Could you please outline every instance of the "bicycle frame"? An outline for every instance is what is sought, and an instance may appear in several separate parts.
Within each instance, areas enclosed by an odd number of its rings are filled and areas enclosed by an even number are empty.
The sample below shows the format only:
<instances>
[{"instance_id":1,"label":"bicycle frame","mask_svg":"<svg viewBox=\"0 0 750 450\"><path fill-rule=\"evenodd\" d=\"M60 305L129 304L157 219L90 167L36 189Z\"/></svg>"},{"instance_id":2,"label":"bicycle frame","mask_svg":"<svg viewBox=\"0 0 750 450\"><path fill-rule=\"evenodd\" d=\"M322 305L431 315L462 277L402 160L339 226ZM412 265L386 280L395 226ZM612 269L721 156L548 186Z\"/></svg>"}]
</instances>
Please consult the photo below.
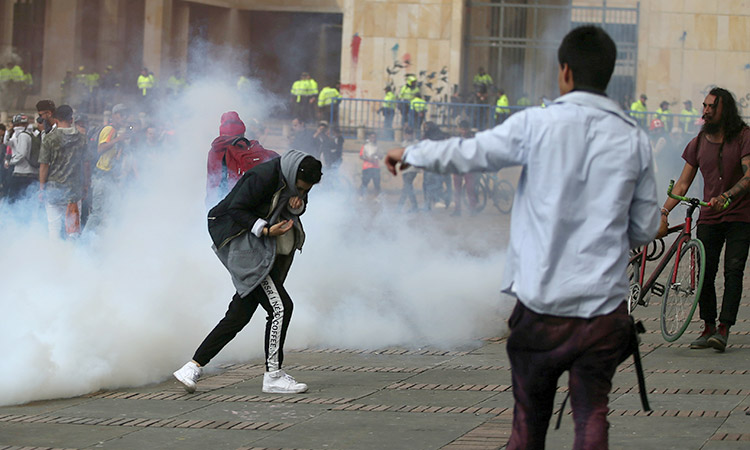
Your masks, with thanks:
<instances>
[{"instance_id":1,"label":"bicycle frame","mask_svg":"<svg viewBox=\"0 0 750 450\"><path fill-rule=\"evenodd\" d=\"M646 262L648 259L648 245L642 247L637 254L630 258L629 263L639 261L638 274L636 281L641 285L640 294L636 301L640 301L656 284L657 280L675 253L679 255L682 249L683 244L692 238L692 215L698 204L689 203L685 221L684 223L668 228L667 235L679 232L679 234L675 240L664 254L648 280L644 284ZM677 267L675 267L671 276L671 282L675 281ZM694 262L691 262L691 271L694 270Z\"/></svg>"},{"instance_id":2,"label":"bicycle frame","mask_svg":"<svg viewBox=\"0 0 750 450\"><path fill-rule=\"evenodd\" d=\"M669 197L682 201L688 205L685 222L667 229L667 236L676 232L680 233L670 247L664 254L661 260L647 281L643 283L645 276L645 267L648 260L648 245L644 246L629 260L629 264L639 263L638 273L635 280L638 285L637 298L633 301L643 304L647 307L648 302L643 303L642 300L648 292L652 291L658 284L656 281L661 274L668 263L675 254L680 255L684 244L692 239L692 215L698 206L708 206L708 203L703 202L698 199L679 196L672 193L675 180L671 180L667 192ZM695 270L696 262L691 258L690 264L691 276L691 283L695 283ZM675 264L670 280L670 284L676 281L678 266L679 265ZM631 282L631 296L633 292L633 282ZM659 290L661 290L660 295L664 293L662 285ZM728 206L730 201L728 200L724 207Z\"/></svg>"}]
</instances>

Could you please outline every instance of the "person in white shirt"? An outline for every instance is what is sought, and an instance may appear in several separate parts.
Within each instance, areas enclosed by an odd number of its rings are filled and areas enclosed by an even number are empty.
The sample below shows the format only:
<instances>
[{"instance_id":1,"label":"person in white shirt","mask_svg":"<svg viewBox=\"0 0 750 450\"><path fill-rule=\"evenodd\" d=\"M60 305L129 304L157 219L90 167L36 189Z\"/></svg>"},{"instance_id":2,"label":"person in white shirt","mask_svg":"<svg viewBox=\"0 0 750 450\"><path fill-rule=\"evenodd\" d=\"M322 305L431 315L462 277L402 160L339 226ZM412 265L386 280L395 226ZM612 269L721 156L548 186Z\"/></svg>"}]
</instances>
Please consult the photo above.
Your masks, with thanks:
<instances>
[{"instance_id":1,"label":"person in white shirt","mask_svg":"<svg viewBox=\"0 0 750 450\"><path fill-rule=\"evenodd\" d=\"M504 123L471 139L453 138L441 141L424 141L408 147L389 150L385 163L394 175L399 166L410 165L442 173L463 173L498 170L510 166L523 167L515 199L502 290L518 299L509 321L507 348L511 363L515 404L513 430L507 449L543 449L559 376L569 370L569 387L575 425L575 449L604 449L608 447L607 398L616 367L632 350L634 332L625 303L629 288L626 273L629 249L650 242L657 233L660 215L650 146L647 136L627 114L604 93L615 66L616 45L603 29L591 25L573 29L563 40L558 51L560 97L545 108L528 108L509 117Z\"/></svg>"}]
</instances>

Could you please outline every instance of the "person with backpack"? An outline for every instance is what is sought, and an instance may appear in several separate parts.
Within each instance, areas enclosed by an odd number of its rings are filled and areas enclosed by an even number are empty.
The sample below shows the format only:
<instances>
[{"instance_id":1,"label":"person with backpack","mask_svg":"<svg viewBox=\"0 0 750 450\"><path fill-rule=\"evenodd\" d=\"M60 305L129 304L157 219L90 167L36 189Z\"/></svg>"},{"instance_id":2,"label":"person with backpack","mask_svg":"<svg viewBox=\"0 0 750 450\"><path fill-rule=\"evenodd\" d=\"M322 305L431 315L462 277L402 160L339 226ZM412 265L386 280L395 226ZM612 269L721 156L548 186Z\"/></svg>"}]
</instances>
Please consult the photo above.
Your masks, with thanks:
<instances>
[{"instance_id":1,"label":"person with backpack","mask_svg":"<svg viewBox=\"0 0 750 450\"><path fill-rule=\"evenodd\" d=\"M173 374L189 393L194 392L203 367L211 361L249 322L258 305L262 306L268 314L265 332L265 372L261 391L268 393L301 393L307 390L307 384L298 382L282 369L284 343L294 304L283 286L296 250L301 250L306 237L299 217L305 212L309 190L322 179L321 161L300 151L289 150L280 157L256 166L246 172L227 196L208 213L208 228L216 255L229 272L236 290L225 316L205 338L194 354L193 358Z\"/></svg>"},{"instance_id":2,"label":"person with backpack","mask_svg":"<svg viewBox=\"0 0 750 450\"><path fill-rule=\"evenodd\" d=\"M258 140L245 138L246 127L236 111L229 111L221 115L221 122L219 130L219 136L212 141L207 160L206 207L210 208L217 204L220 199L227 195L244 173L252 167L279 156L275 151L264 149Z\"/></svg>"},{"instance_id":3,"label":"person with backpack","mask_svg":"<svg viewBox=\"0 0 750 450\"><path fill-rule=\"evenodd\" d=\"M9 203L14 203L24 197L30 189L36 192L38 186L39 166L38 160L41 143L41 136L36 136L27 129L29 124L29 119L27 115L20 114L13 116L13 135L9 141L9 146L11 150L11 158L8 165L13 168L13 171L9 185Z\"/></svg>"}]
</instances>

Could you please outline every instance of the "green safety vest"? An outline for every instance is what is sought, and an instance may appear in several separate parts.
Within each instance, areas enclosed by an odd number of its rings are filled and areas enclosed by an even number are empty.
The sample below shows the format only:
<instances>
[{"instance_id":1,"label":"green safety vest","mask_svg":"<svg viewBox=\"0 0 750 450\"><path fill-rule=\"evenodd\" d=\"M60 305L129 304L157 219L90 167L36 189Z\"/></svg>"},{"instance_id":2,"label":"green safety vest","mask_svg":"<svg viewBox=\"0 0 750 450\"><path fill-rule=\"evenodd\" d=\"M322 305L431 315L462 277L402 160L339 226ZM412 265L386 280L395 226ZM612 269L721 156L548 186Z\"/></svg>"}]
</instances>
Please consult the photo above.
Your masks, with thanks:
<instances>
[{"instance_id":1,"label":"green safety vest","mask_svg":"<svg viewBox=\"0 0 750 450\"><path fill-rule=\"evenodd\" d=\"M419 91L419 89L416 85L412 88L408 87L408 85L403 85L400 91L399 98L402 100L406 100L411 101Z\"/></svg>"},{"instance_id":2,"label":"green safety vest","mask_svg":"<svg viewBox=\"0 0 750 450\"><path fill-rule=\"evenodd\" d=\"M521 97L517 102L517 106L522 106L524 107L531 106L531 101L526 97Z\"/></svg>"},{"instance_id":3,"label":"green safety vest","mask_svg":"<svg viewBox=\"0 0 750 450\"><path fill-rule=\"evenodd\" d=\"M488 86L492 85L493 84L493 80L491 76L490 75L485 73L484 75L476 74L473 79L473 84L482 84Z\"/></svg>"},{"instance_id":4,"label":"green safety vest","mask_svg":"<svg viewBox=\"0 0 750 450\"><path fill-rule=\"evenodd\" d=\"M324 87L320 92L318 99L318 106L321 107L330 106L336 99L340 99L340 94L338 90L334 88L328 87Z\"/></svg>"},{"instance_id":5,"label":"green safety vest","mask_svg":"<svg viewBox=\"0 0 750 450\"><path fill-rule=\"evenodd\" d=\"M142 95L146 97L148 89L154 88L155 78L151 75L143 76L145 75L139 75L137 82L138 88L142 90Z\"/></svg>"},{"instance_id":6,"label":"green safety vest","mask_svg":"<svg viewBox=\"0 0 750 450\"><path fill-rule=\"evenodd\" d=\"M665 127L667 127L667 123L666 122L671 112L669 109L663 110L659 107L656 111L656 118L660 120L664 123Z\"/></svg>"},{"instance_id":7,"label":"green safety vest","mask_svg":"<svg viewBox=\"0 0 750 450\"><path fill-rule=\"evenodd\" d=\"M89 92L91 92L99 85L99 81L100 75L97 73L93 73L85 75L84 81L85 85L89 88Z\"/></svg>"},{"instance_id":8,"label":"green safety vest","mask_svg":"<svg viewBox=\"0 0 750 450\"><path fill-rule=\"evenodd\" d=\"M410 101L410 106L413 111L418 113L426 111L427 107L427 105L426 101L420 98L414 98Z\"/></svg>"},{"instance_id":9,"label":"green safety vest","mask_svg":"<svg viewBox=\"0 0 750 450\"><path fill-rule=\"evenodd\" d=\"M10 68L11 76L11 81L19 82L23 82L25 78L25 75L23 71L20 66L16 65L11 69Z\"/></svg>"},{"instance_id":10,"label":"green safety vest","mask_svg":"<svg viewBox=\"0 0 750 450\"><path fill-rule=\"evenodd\" d=\"M507 108L509 105L509 101L507 95L503 94L503 95L499 97L496 103L496 107L495 112L496 115L503 114L509 114L511 109Z\"/></svg>"},{"instance_id":11,"label":"green safety vest","mask_svg":"<svg viewBox=\"0 0 750 450\"><path fill-rule=\"evenodd\" d=\"M680 117L680 122L682 123L683 131L686 132L690 132L691 127L694 123L697 118L701 116L698 110L694 108L690 109L692 110L683 109L680 114L684 116L691 116L689 117Z\"/></svg>"},{"instance_id":12,"label":"green safety vest","mask_svg":"<svg viewBox=\"0 0 750 450\"><path fill-rule=\"evenodd\" d=\"M382 108L395 109L396 105L395 100L396 102L396 97L394 93L392 92L387 92L385 95L383 105L382 103Z\"/></svg>"},{"instance_id":13,"label":"green safety vest","mask_svg":"<svg viewBox=\"0 0 750 450\"><path fill-rule=\"evenodd\" d=\"M646 118L645 112L647 111L646 107L639 99L631 104L631 117L642 120Z\"/></svg>"}]
</instances>

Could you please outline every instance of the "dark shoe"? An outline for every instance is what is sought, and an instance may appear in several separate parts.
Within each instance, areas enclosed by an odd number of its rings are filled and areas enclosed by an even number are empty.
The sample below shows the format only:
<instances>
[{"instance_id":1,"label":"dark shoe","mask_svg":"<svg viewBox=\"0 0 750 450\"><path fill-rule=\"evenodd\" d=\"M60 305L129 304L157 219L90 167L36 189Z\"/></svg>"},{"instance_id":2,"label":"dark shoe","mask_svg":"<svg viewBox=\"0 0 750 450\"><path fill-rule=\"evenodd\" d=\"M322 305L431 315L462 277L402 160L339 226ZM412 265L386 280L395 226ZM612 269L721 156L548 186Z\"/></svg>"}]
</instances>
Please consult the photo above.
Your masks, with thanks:
<instances>
[{"instance_id":1,"label":"dark shoe","mask_svg":"<svg viewBox=\"0 0 750 450\"><path fill-rule=\"evenodd\" d=\"M718 327L716 332L712 336L708 338L708 345L713 348L720 352L724 352L727 344L729 330L729 326L721 322Z\"/></svg>"},{"instance_id":2,"label":"dark shoe","mask_svg":"<svg viewBox=\"0 0 750 450\"><path fill-rule=\"evenodd\" d=\"M708 342L709 338L716 333L716 329L715 325L704 324L704 329L700 336L694 341L690 345L690 349L703 349L711 347Z\"/></svg>"}]
</instances>

